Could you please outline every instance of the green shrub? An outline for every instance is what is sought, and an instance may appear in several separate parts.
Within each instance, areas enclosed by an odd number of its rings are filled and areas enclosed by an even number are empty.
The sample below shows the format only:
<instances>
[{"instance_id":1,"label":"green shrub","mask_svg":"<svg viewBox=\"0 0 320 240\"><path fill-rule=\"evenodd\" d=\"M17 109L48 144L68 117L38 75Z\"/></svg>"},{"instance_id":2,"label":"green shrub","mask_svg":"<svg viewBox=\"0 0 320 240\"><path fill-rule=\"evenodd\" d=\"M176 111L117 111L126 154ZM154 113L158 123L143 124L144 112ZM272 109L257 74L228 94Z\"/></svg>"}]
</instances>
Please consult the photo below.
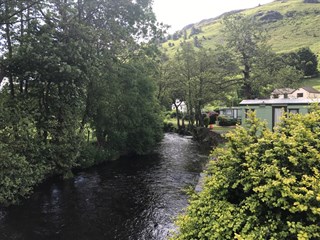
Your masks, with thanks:
<instances>
[{"instance_id":1,"label":"green shrub","mask_svg":"<svg viewBox=\"0 0 320 240\"><path fill-rule=\"evenodd\" d=\"M90 143L86 143L81 150L80 155L77 160L77 166L80 168L87 168L106 161L110 160L114 157L116 153L112 153L112 151L105 148L98 147L97 145Z\"/></svg>"},{"instance_id":2,"label":"green shrub","mask_svg":"<svg viewBox=\"0 0 320 240\"><path fill-rule=\"evenodd\" d=\"M250 126L247 130L241 127L227 135L228 141L225 147L216 149L213 154L218 160L210 162L202 192L192 195L189 206L184 214L178 218L177 223L180 228L179 232L173 239L241 239L249 240L270 239L278 240L285 239L320 239L320 114L319 110L303 116L298 114L283 119L274 132L267 129L265 125L259 122L253 113L249 117L248 122Z\"/></svg>"},{"instance_id":3,"label":"green shrub","mask_svg":"<svg viewBox=\"0 0 320 240\"><path fill-rule=\"evenodd\" d=\"M27 161L25 157L12 152L10 147L0 142L0 205L8 206L8 205L17 203L22 199L29 196L32 192L33 187L37 184L42 181L47 170L45 166L41 164L32 164Z\"/></svg>"},{"instance_id":4,"label":"green shrub","mask_svg":"<svg viewBox=\"0 0 320 240\"><path fill-rule=\"evenodd\" d=\"M215 122L216 122L219 115L217 112L210 112L209 115L210 120L210 124L215 124Z\"/></svg>"},{"instance_id":5,"label":"green shrub","mask_svg":"<svg viewBox=\"0 0 320 240\"><path fill-rule=\"evenodd\" d=\"M218 116L219 125L222 126L235 126L237 123L237 119L234 119L223 116Z\"/></svg>"},{"instance_id":6,"label":"green shrub","mask_svg":"<svg viewBox=\"0 0 320 240\"><path fill-rule=\"evenodd\" d=\"M174 132L175 131L175 127L174 127L173 123L169 122L164 122L163 125L163 131L166 132Z\"/></svg>"}]
</instances>

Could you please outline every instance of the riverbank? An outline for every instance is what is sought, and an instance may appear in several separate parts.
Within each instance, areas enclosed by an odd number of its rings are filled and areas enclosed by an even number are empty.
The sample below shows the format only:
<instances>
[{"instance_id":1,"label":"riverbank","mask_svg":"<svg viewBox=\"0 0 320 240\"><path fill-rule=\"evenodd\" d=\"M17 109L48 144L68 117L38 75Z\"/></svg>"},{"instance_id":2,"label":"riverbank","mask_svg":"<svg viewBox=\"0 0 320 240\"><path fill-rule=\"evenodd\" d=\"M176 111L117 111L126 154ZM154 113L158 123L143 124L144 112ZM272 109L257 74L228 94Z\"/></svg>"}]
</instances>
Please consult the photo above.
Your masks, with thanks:
<instances>
[{"instance_id":1,"label":"riverbank","mask_svg":"<svg viewBox=\"0 0 320 240\"><path fill-rule=\"evenodd\" d=\"M198 128L194 128L193 132L192 132L194 140L198 142L204 147L213 149L212 148L224 143L225 143L226 140L225 139L221 134L214 131L211 131L211 129L202 127L196 127Z\"/></svg>"},{"instance_id":2,"label":"riverbank","mask_svg":"<svg viewBox=\"0 0 320 240\"><path fill-rule=\"evenodd\" d=\"M0 239L68 239L73 238L81 240L88 239L149 239L162 240L167 239L167 235L174 226L174 217L181 213L188 203L188 197L182 189L195 186L207 160L204 153L199 150L199 144L187 137L176 134L165 134L164 138L152 155L123 157L116 161L108 162L75 173L74 178L64 180L57 178L51 178L36 188L35 193L20 206L13 206L4 210L0 215Z\"/></svg>"}]
</instances>

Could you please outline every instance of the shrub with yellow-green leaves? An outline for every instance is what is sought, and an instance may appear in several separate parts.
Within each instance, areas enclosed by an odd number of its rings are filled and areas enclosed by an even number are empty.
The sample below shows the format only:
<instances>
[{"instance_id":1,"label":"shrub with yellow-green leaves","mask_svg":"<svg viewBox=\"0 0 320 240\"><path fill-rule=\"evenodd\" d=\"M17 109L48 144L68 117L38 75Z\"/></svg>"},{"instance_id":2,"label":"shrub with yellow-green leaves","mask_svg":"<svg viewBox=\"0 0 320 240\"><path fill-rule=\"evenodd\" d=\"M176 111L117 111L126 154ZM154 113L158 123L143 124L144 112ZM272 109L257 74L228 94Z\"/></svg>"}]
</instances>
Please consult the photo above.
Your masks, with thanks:
<instances>
[{"instance_id":1,"label":"shrub with yellow-green leaves","mask_svg":"<svg viewBox=\"0 0 320 240\"><path fill-rule=\"evenodd\" d=\"M288 239L320 239L320 111L315 111L305 115L290 115L284 118L274 131L268 130L252 113L248 119L248 129L239 127L233 132L227 135L228 141L224 148L217 149L212 153L218 160L210 162L205 183L202 192L191 195L190 204L185 213L178 218L177 223L180 231L172 239L241 239L248 240L271 239L275 240Z\"/></svg>"}]
</instances>

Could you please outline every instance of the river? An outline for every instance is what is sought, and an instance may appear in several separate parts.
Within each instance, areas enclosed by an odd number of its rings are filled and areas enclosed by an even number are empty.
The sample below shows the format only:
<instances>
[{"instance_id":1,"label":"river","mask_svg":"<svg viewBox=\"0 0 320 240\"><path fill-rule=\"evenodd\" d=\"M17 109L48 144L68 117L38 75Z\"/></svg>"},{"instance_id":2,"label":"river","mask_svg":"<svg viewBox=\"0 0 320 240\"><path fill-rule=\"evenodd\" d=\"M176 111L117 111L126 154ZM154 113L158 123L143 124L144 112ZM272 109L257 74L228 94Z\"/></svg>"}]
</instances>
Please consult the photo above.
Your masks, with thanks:
<instances>
[{"instance_id":1,"label":"river","mask_svg":"<svg viewBox=\"0 0 320 240\"><path fill-rule=\"evenodd\" d=\"M122 158L117 161L106 163L77 173L73 179L63 181L57 178L50 179L36 188L34 194L19 206L15 206L0 210L0 240L10 239L45 240L54 239L77 240L111 240L115 239L124 240L154 240L166 239L168 235L174 228L173 220L187 205L187 197L183 190L190 185L195 186L207 158L200 151L196 143L189 138L173 134L166 134L155 153L147 156L130 158Z\"/></svg>"}]
</instances>

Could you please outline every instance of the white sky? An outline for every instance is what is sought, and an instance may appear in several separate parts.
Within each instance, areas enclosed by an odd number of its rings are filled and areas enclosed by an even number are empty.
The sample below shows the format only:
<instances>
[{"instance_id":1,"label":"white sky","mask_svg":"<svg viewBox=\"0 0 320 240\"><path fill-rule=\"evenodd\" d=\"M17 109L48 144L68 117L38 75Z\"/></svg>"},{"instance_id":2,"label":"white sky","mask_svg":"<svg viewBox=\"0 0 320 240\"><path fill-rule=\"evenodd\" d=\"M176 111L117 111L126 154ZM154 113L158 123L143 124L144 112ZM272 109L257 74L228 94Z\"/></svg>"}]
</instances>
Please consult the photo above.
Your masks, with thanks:
<instances>
[{"instance_id":1,"label":"white sky","mask_svg":"<svg viewBox=\"0 0 320 240\"><path fill-rule=\"evenodd\" d=\"M154 0L153 9L159 22L162 22L171 26L169 30L170 33L181 29L185 26L192 23L196 23L204 19L212 18L217 16L223 13L233 10L250 8L258 6L260 4L264 4L274 1L272 0Z\"/></svg>"}]
</instances>

